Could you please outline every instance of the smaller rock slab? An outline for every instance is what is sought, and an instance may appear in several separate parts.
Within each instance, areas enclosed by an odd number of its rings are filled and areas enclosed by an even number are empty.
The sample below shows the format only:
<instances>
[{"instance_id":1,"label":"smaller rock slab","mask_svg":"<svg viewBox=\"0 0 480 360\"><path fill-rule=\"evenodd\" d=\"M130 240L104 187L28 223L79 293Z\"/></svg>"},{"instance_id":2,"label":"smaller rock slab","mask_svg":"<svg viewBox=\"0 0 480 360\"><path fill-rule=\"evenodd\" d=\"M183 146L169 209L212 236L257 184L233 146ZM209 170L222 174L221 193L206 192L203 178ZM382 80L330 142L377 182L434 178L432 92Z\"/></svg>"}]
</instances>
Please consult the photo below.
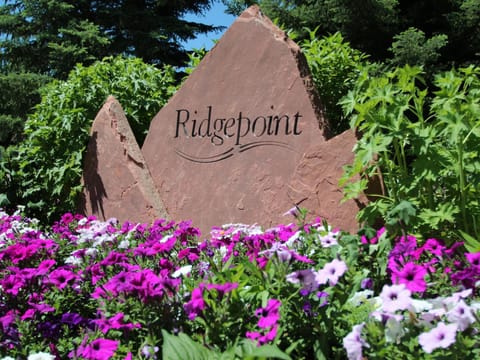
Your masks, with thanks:
<instances>
[{"instance_id":1,"label":"smaller rock slab","mask_svg":"<svg viewBox=\"0 0 480 360\"><path fill-rule=\"evenodd\" d=\"M151 223L158 218L168 218L167 213L151 178L148 168L121 106L114 97L110 96L95 118L91 131L91 136L85 157L82 181L84 188L80 203L80 212L86 215L93 215L102 220L116 218L122 222L128 220L134 222Z\"/></svg>"},{"instance_id":2,"label":"smaller rock slab","mask_svg":"<svg viewBox=\"0 0 480 360\"><path fill-rule=\"evenodd\" d=\"M359 227L356 217L358 211L366 205L368 201L366 196L362 195L359 199L342 202L343 193L338 184L343 174L343 166L353 163L354 157L353 148L356 143L357 139L353 131L348 130L325 142L320 142L306 151L295 170L293 177L289 185L288 195L292 202L309 211L307 220L319 217L327 221L333 227L352 232L358 231Z\"/></svg>"}]
</instances>

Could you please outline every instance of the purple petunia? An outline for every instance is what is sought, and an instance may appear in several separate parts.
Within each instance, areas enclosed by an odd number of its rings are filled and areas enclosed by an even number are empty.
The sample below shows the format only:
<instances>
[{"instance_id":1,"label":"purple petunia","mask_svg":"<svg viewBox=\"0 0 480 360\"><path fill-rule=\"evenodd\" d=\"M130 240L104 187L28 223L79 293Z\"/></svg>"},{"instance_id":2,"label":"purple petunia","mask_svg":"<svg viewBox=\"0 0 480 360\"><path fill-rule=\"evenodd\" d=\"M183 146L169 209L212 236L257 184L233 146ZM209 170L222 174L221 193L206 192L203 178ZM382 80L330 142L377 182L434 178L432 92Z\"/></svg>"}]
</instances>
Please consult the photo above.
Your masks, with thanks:
<instances>
[{"instance_id":1,"label":"purple petunia","mask_svg":"<svg viewBox=\"0 0 480 360\"><path fill-rule=\"evenodd\" d=\"M316 280L316 272L312 269L305 269L303 270L299 270L289 274L286 277L286 281L294 284L298 284L302 285L302 290L305 290L309 292L313 291L318 288L319 285Z\"/></svg>"}]
</instances>

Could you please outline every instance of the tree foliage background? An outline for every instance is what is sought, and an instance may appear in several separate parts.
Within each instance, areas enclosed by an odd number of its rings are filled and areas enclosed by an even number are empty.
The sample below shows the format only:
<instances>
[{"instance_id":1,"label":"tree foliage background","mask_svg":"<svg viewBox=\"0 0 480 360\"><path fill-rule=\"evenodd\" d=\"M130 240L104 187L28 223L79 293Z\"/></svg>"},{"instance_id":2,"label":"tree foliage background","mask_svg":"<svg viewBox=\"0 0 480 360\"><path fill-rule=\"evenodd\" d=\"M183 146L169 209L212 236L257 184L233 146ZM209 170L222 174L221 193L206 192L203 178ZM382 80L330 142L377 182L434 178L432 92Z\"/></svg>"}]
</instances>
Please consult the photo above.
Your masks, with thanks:
<instances>
[{"instance_id":1,"label":"tree foliage background","mask_svg":"<svg viewBox=\"0 0 480 360\"><path fill-rule=\"evenodd\" d=\"M317 28L317 36L321 37L339 31L352 47L368 54L373 61L381 61L392 62L396 65L432 65L436 69L471 64L480 64L480 0L419 0L415 1L403 0L284 0L222 0L227 6L230 13L237 14L250 5L257 3L265 14L284 28L295 30L301 39L309 37L308 31Z\"/></svg>"},{"instance_id":2,"label":"tree foliage background","mask_svg":"<svg viewBox=\"0 0 480 360\"><path fill-rule=\"evenodd\" d=\"M22 128L28 114L40 100L38 91L41 86L53 79L65 79L77 63L87 66L106 56L128 55L140 58L147 63L161 66L165 64L174 65L182 65L188 60L187 51L181 47L181 42L193 38L198 34L218 29L214 26L182 20L182 16L188 13L202 13L211 6L212 0L186 0L172 1L102 0L98 1L82 0L6 0L0 8L0 147L4 148L20 140Z\"/></svg>"}]
</instances>

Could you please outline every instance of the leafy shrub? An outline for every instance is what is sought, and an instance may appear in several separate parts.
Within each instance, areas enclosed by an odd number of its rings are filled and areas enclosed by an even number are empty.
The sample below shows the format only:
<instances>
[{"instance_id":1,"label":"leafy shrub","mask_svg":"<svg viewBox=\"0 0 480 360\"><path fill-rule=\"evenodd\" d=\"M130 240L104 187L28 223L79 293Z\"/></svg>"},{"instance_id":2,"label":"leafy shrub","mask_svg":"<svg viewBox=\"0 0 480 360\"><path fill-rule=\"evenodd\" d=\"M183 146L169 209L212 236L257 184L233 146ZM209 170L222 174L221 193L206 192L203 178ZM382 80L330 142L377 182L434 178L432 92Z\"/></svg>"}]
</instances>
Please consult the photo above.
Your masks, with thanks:
<instances>
[{"instance_id":1,"label":"leafy shrub","mask_svg":"<svg viewBox=\"0 0 480 360\"><path fill-rule=\"evenodd\" d=\"M88 67L78 65L70 74L66 81L54 81L41 90L42 100L25 124L25 139L15 148L9 164L5 165L6 173L1 188L3 193L11 195L7 200L14 204L25 204L32 209L36 209L35 215L40 218L50 217L75 208L76 198L81 189L82 157L88 141L90 128L93 120L108 96L113 94L122 105L138 142L142 144L151 120L175 91L175 73L172 67L167 66L160 70L144 63L138 58L107 58Z\"/></svg>"},{"instance_id":2,"label":"leafy shrub","mask_svg":"<svg viewBox=\"0 0 480 360\"><path fill-rule=\"evenodd\" d=\"M395 36L394 37L394 42L389 50L393 53L394 57L391 61L392 64L397 66L412 65L424 66L436 64L440 55L439 50L445 46L448 41L448 37L443 34L433 36L427 40L425 37L425 33L422 31L415 28L410 28Z\"/></svg>"},{"instance_id":3,"label":"leafy shrub","mask_svg":"<svg viewBox=\"0 0 480 360\"><path fill-rule=\"evenodd\" d=\"M52 79L48 76L31 73L9 73L5 74L0 74L0 146L6 148L20 141L23 133L23 126L28 114L32 109L40 100L40 96L38 92L39 87L40 87Z\"/></svg>"},{"instance_id":4,"label":"leafy shrub","mask_svg":"<svg viewBox=\"0 0 480 360\"><path fill-rule=\"evenodd\" d=\"M464 236L463 231L479 239L480 235L480 160L478 156L478 144L480 136L480 67L470 67L438 74L434 79L435 92L425 87L421 68L405 66L376 77L370 75L368 69L362 73L354 89L341 101L347 114L351 116L351 125L363 134L356 146L354 163L348 167L343 181L358 173L364 178L346 186L347 197L354 197L367 187L368 178L377 176L384 180L385 193L360 212L360 219L371 225L380 217L393 230L404 233L409 232L427 236L442 234L450 239L454 236Z\"/></svg>"},{"instance_id":5,"label":"leafy shrub","mask_svg":"<svg viewBox=\"0 0 480 360\"><path fill-rule=\"evenodd\" d=\"M319 93L324 109L324 113L326 117L330 122L331 130L334 135L338 134L349 128L348 120L343 114L341 106L338 103L342 97L346 95L353 87L362 67L366 64L367 55L350 47L349 43L344 41L342 35L338 32L328 37L324 37L320 39L316 37L316 31L309 31L310 38L305 40L301 43L301 47L310 68L315 85Z\"/></svg>"}]
</instances>

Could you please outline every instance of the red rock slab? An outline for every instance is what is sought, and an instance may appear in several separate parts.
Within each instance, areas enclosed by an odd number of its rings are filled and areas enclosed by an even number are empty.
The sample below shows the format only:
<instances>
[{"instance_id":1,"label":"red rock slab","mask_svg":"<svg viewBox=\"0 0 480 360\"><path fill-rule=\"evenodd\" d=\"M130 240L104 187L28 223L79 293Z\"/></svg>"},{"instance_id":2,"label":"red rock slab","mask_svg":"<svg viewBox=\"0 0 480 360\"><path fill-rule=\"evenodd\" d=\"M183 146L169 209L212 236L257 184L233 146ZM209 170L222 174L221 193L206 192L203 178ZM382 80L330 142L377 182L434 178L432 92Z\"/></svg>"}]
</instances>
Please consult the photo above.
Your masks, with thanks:
<instances>
[{"instance_id":1,"label":"red rock slab","mask_svg":"<svg viewBox=\"0 0 480 360\"><path fill-rule=\"evenodd\" d=\"M296 168L289 185L288 195L293 202L308 210L308 219L319 217L325 220L332 226L341 230L356 232L360 228L356 218L357 212L369 202L364 194L359 199L342 202L343 193L338 183L343 174L343 166L352 164L354 157L353 148L356 143L357 139L353 131L348 130L325 142L316 144L306 151Z\"/></svg>"},{"instance_id":2,"label":"red rock slab","mask_svg":"<svg viewBox=\"0 0 480 360\"><path fill-rule=\"evenodd\" d=\"M165 209L151 178L148 168L121 106L117 100L110 96L97 115L92 126L90 139L84 161L84 169L82 181L84 188L80 205L80 211L87 215L94 215L103 220L115 218L122 222L128 220L134 222L151 223L158 218L168 218Z\"/></svg>"},{"instance_id":3,"label":"red rock slab","mask_svg":"<svg viewBox=\"0 0 480 360\"><path fill-rule=\"evenodd\" d=\"M306 61L298 46L282 31L263 15L256 5L246 10L232 25L216 45L205 57L169 102L153 119L142 151L160 195L170 216L177 220L191 220L206 236L212 227L228 223L257 223L266 227L288 221L282 214L294 205L288 195L288 185L306 150L316 144L325 142L327 123L322 116L320 100L313 84Z\"/></svg>"}]
</instances>

